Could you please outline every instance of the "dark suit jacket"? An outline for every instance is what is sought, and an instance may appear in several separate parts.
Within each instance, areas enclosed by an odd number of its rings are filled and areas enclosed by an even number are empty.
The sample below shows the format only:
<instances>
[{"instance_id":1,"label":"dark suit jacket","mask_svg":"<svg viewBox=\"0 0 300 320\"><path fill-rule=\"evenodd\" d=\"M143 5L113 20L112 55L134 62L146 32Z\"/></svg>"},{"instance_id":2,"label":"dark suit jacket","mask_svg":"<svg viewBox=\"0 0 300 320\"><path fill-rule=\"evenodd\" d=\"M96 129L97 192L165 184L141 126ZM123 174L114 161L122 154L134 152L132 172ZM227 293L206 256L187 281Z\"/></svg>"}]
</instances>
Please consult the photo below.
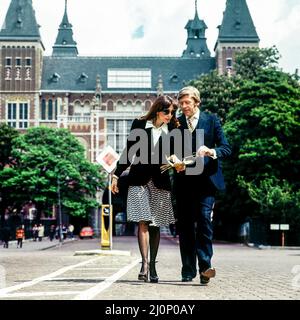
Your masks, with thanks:
<instances>
[{"instance_id":1,"label":"dark suit jacket","mask_svg":"<svg viewBox=\"0 0 300 320\"><path fill-rule=\"evenodd\" d=\"M169 175L168 171L161 173L160 167L163 163L164 156L172 154L173 148L170 148L169 154L162 154L162 137L159 140L155 147L152 145L151 138L151 128L145 129L146 125L146 120L135 119L132 124L131 131L135 129L142 129L147 135L147 141L143 142L143 147L147 148L148 155L148 159L147 164L139 163L135 162L132 155L129 151L139 140L131 141L127 138L127 145L122 154L115 170L114 175L119 176L130 166L128 177L128 181L129 185L136 185L134 186L146 185L152 177L154 185L160 189L170 190L171 188ZM173 129L171 123L168 126L169 132ZM136 153L137 156L140 156L140 149ZM157 163L154 163L153 159L157 159ZM162 131L162 136L165 135ZM144 143L148 144L146 147Z\"/></svg>"},{"instance_id":2,"label":"dark suit jacket","mask_svg":"<svg viewBox=\"0 0 300 320\"><path fill-rule=\"evenodd\" d=\"M222 129L221 124L219 120L215 115L205 112L200 112L200 118L197 125L198 126L194 129L204 129L204 145L212 149L216 149L217 158L215 160L209 157L204 157L204 168L203 172L198 175L194 176L188 176L183 172L176 175L177 183L180 183L182 185L187 185L183 181L187 182L196 183L201 181L203 183L205 179L209 179L214 187L218 190L225 190L225 184L224 179L221 168L221 159L225 158L231 154L231 148L226 138ZM183 114L178 119L180 123L180 130L188 129L186 118ZM192 137L193 141L195 142L196 130L194 130ZM193 142L193 149L192 152L196 152L196 146Z\"/></svg>"}]
</instances>

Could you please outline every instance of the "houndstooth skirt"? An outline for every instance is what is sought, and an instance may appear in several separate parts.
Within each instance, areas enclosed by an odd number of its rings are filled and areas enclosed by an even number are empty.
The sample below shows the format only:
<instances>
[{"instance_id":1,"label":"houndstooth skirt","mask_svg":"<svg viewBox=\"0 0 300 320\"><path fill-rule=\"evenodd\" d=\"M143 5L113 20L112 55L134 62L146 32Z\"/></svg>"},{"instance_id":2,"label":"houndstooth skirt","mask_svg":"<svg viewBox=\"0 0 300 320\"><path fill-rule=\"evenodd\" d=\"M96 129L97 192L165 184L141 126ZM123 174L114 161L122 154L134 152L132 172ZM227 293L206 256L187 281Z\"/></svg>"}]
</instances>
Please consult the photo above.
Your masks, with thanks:
<instances>
[{"instance_id":1,"label":"houndstooth skirt","mask_svg":"<svg viewBox=\"0 0 300 320\"><path fill-rule=\"evenodd\" d=\"M152 180L150 180L146 185L142 186L130 186L128 191L127 206L127 221L138 222L143 221L150 222L150 226L155 226L159 227L163 226L167 226L175 223L174 214L171 199L171 195L170 191L165 190L156 188Z\"/></svg>"}]
</instances>

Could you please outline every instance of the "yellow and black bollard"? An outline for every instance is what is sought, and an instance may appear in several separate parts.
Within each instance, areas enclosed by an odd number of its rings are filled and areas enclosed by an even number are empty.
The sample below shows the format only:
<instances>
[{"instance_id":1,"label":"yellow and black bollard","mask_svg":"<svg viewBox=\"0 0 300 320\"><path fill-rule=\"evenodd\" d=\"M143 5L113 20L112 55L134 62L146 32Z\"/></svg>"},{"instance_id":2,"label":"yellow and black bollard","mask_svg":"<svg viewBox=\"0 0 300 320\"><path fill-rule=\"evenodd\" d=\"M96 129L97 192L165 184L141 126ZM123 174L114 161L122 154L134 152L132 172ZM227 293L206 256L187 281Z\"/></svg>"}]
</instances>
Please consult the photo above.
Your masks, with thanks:
<instances>
[{"instance_id":1,"label":"yellow and black bollard","mask_svg":"<svg viewBox=\"0 0 300 320\"><path fill-rule=\"evenodd\" d=\"M101 216L101 249L111 250L112 248L112 223L113 225L112 216L112 206L108 205L102 205Z\"/></svg>"}]
</instances>

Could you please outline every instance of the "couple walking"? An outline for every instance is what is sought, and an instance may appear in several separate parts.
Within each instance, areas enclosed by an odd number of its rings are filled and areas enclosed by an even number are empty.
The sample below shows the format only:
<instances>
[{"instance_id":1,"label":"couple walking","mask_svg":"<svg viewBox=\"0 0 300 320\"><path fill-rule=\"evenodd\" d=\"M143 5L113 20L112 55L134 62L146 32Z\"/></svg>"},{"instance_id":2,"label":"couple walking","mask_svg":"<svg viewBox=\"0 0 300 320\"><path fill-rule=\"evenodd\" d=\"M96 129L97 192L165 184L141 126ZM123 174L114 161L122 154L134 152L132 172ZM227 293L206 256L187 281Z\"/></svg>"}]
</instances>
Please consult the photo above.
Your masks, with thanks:
<instances>
[{"instance_id":1,"label":"couple walking","mask_svg":"<svg viewBox=\"0 0 300 320\"><path fill-rule=\"evenodd\" d=\"M176 216L178 228L181 259L182 263L181 273L183 282L193 281L197 274L197 260L201 284L207 284L215 274L215 270L211 265L211 260L213 253L212 242L213 234L211 216L214 204L216 191L225 189L224 181L219 160L231 154L230 147L224 135L219 121L216 116L205 112L200 112L200 93L195 87L186 87L179 91L178 100L182 115L176 118L177 104L170 96L161 96L156 99L146 115L133 121L130 135L127 141L127 145L118 163L112 179L112 193L118 193L118 179L124 170L130 167L128 178L129 182L127 205L127 215L128 221L138 222L138 242L142 260L142 265L137 279L156 283L159 279L155 267L160 238L160 227L175 223L172 199L176 199ZM161 169L166 167L166 156L173 162L175 171L172 186L169 171ZM194 155L194 162L190 164L175 159L183 159L182 152L183 148L187 154ZM180 132L180 140L168 139L168 148L163 142L165 137L175 136ZM203 165L197 166L197 159ZM150 250L150 261L147 257ZM134 137L133 132L139 132Z\"/></svg>"}]
</instances>

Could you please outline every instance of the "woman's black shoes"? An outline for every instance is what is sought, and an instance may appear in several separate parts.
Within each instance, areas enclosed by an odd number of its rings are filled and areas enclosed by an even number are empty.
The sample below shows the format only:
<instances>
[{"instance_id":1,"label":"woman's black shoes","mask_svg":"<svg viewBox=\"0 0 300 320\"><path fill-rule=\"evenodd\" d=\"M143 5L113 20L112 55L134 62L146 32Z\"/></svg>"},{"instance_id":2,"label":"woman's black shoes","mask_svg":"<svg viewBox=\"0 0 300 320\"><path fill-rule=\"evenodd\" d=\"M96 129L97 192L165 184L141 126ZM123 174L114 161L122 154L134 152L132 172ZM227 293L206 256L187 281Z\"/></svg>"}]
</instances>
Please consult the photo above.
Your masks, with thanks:
<instances>
[{"instance_id":1,"label":"woman's black shoes","mask_svg":"<svg viewBox=\"0 0 300 320\"><path fill-rule=\"evenodd\" d=\"M144 263L142 263L142 266L140 272L138 276L138 280L140 280L146 282L148 281L148 276L149 278L151 283L158 283L159 278L156 271L155 266L155 262L150 262L150 264Z\"/></svg>"},{"instance_id":2,"label":"woman's black shoes","mask_svg":"<svg viewBox=\"0 0 300 320\"><path fill-rule=\"evenodd\" d=\"M150 262L149 268L150 274L150 282L153 283L158 283L159 278L158 277L155 267L155 262Z\"/></svg>"},{"instance_id":3,"label":"woman's black shoes","mask_svg":"<svg viewBox=\"0 0 300 320\"><path fill-rule=\"evenodd\" d=\"M148 277L149 273L148 264L146 263L142 263L142 266L140 272L138 276L138 280L140 280L146 282L148 281Z\"/></svg>"}]
</instances>

